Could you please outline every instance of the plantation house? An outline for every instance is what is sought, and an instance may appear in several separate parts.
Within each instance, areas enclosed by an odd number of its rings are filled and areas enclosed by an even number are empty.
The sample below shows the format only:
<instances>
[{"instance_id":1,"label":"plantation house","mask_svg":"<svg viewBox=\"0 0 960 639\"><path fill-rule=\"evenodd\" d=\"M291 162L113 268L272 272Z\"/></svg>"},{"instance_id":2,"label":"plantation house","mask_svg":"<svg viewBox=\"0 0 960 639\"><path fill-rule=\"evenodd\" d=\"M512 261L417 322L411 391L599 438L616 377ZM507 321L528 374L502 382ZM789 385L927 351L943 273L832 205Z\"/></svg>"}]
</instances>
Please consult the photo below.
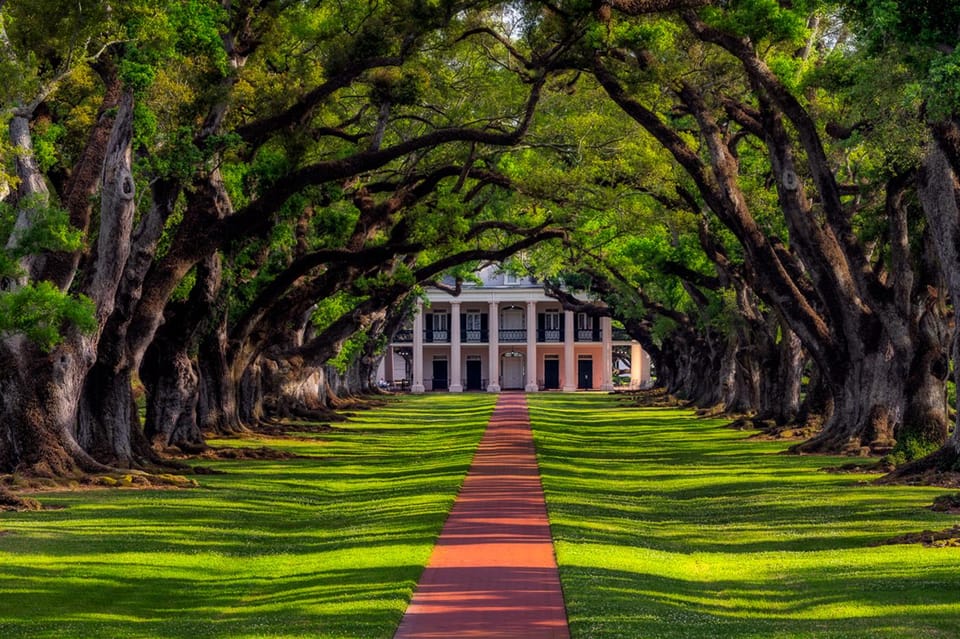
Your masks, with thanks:
<instances>
[{"instance_id":1,"label":"plantation house","mask_svg":"<svg viewBox=\"0 0 960 639\"><path fill-rule=\"evenodd\" d=\"M412 326L398 331L381 364L381 378L392 385L408 387L412 392L482 390L488 391L561 389L567 391L582 389L613 390L615 382L640 387L650 383L650 358L623 330L612 328L610 318L594 318L586 314L563 310L559 302L545 294L541 285L527 278L519 278L490 265L478 271L482 284L464 284L461 294L455 297L439 289L428 289L426 304L419 302Z\"/></svg>"}]
</instances>

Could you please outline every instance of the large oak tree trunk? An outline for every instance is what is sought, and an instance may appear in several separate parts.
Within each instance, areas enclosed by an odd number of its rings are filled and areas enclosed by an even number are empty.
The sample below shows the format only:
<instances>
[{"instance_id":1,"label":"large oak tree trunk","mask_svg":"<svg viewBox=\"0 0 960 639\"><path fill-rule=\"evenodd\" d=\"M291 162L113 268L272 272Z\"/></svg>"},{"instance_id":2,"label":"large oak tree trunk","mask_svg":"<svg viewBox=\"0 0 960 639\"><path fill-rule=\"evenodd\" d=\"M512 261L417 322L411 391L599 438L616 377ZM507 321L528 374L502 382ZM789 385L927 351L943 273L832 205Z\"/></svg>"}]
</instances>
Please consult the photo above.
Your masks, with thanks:
<instances>
[{"instance_id":1,"label":"large oak tree trunk","mask_svg":"<svg viewBox=\"0 0 960 639\"><path fill-rule=\"evenodd\" d=\"M22 470L47 473L63 473L75 469L90 471L108 469L92 459L80 446L79 441L86 442L92 451L115 448L125 455L106 455L104 460L110 463L123 462L131 458L127 440L101 441L89 438L78 417L82 417L79 406L84 380L95 361L98 342L108 318L114 309L115 299L125 263L130 251L130 237L135 207L135 188L131 171L133 100L131 94L124 94L107 145L102 176L100 225L95 254L91 261L91 268L81 288L94 303L97 327L93 334L83 335L75 329L68 330L63 342L46 355L18 335L3 341L3 357L17 365L3 372L4 397L3 410L0 419L0 430L5 431L0 439L11 442L12 448L1 456L6 459L7 470ZM39 269L41 264L31 263L31 272ZM29 224L29 214L22 218Z\"/></svg>"},{"instance_id":2,"label":"large oak tree trunk","mask_svg":"<svg viewBox=\"0 0 960 639\"><path fill-rule=\"evenodd\" d=\"M930 233L953 304L954 339L953 343L954 379L960 369L960 341L955 332L960 325L960 237L960 147L960 122L949 120L934 126L935 140L928 150L919 180L919 195L930 229ZM940 449L931 455L898 470L897 477L923 473L929 470L960 470L960 410L952 434ZM939 377L941 365L934 358L932 366L927 367L934 372L930 376ZM928 404L940 401L935 393L923 392L929 396ZM926 367L922 362L920 368Z\"/></svg>"},{"instance_id":3,"label":"large oak tree trunk","mask_svg":"<svg viewBox=\"0 0 960 639\"><path fill-rule=\"evenodd\" d=\"M856 360L851 359L843 371L831 371L829 385L833 399L833 411L819 434L795 449L801 452L836 452L848 454L887 453L895 443L896 431L903 419L902 412L906 402L904 384L908 365L901 354L896 353L889 341L885 341L875 350Z\"/></svg>"},{"instance_id":4,"label":"large oak tree trunk","mask_svg":"<svg viewBox=\"0 0 960 639\"><path fill-rule=\"evenodd\" d=\"M177 447L188 452L197 451L205 446L197 415L200 388L199 367L194 355L198 349L203 330L209 325L216 310L215 303L220 293L222 269L219 255L214 255L203 260L197 267L196 281L189 297L185 302L169 304L165 312L165 319L144 355L140 370L141 378L147 390L147 419L143 431L154 448Z\"/></svg>"},{"instance_id":5,"label":"large oak tree trunk","mask_svg":"<svg viewBox=\"0 0 960 639\"><path fill-rule=\"evenodd\" d=\"M198 359L200 378L200 384L197 408L197 421L201 431L226 435L244 431L240 421L238 391L243 374L235 376L229 364L227 354L227 330L225 313L221 313L221 317L214 327L202 340L199 348Z\"/></svg>"},{"instance_id":6,"label":"large oak tree trunk","mask_svg":"<svg viewBox=\"0 0 960 639\"><path fill-rule=\"evenodd\" d=\"M802 380L805 358L799 338L789 329L783 328L781 339L768 353L761 378L760 409L759 419L772 420L778 425L793 423L800 413Z\"/></svg>"},{"instance_id":7,"label":"large oak tree trunk","mask_svg":"<svg viewBox=\"0 0 960 639\"><path fill-rule=\"evenodd\" d=\"M77 402L84 376L88 367L89 348L78 338L79 345L62 345L50 354L45 354L21 337L5 339L0 345L0 365L4 373L0 377L0 472L47 476L68 476L78 472L97 472L110 470L89 456L78 444L73 431L76 415Z\"/></svg>"}]
</instances>

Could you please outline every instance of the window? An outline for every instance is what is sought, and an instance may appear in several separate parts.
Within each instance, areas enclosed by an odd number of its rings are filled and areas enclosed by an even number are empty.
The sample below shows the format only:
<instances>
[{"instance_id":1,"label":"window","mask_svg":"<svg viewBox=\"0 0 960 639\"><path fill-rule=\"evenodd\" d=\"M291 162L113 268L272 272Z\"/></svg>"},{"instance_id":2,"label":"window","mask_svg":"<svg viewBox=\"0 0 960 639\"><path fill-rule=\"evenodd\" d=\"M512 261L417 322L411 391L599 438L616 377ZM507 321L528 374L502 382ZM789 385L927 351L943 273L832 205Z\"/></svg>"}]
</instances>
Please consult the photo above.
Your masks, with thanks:
<instances>
[{"instance_id":1,"label":"window","mask_svg":"<svg viewBox=\"0 0 960 639\"><path fill-rule=\"evenodd\" d=\"M504 272L504 284L508 285L518 284L518 279L516 275L512 273L508 272Z\"/></svg>"},{"instance_id":2,"label":"window","mask_svg":"<svg viewBox=\"0 0 960 639\"><path fill-rule=\"evenodd\" d=\"M584 313L577 313L577 330L592 330L593 326L593 317Z\"/></svg>"},{"instance_id":3,"label":"window","mask_svg":"<svg viewBox=\"0 0 960 639\"><path fill-rule=\"evenodd\" d=\"M556 310L548 310L545 312L544 327L546 331L559 331L561 326L561 314Z\"/></svg>"},{"instance_id":4,"label":"window","mask_svg":"<svg viewBox=\"0 0 960 639\"><path fill-rule=\"evenodd\" d=\"M478 332L482 330L481 314L478 312L470 312L468 311L466 315L465 330Z\"/></svg>"},{"instance_id":5,"label":"window","mask_svg":"<svg viewBox=\"0 0 960 639\"><path fill-rule=\"evenodd\" d=\"M440 311L432 314L432 341L437 342L445 342L449 340L449 314L445 311Z\"/></svg>"}]
</instances>

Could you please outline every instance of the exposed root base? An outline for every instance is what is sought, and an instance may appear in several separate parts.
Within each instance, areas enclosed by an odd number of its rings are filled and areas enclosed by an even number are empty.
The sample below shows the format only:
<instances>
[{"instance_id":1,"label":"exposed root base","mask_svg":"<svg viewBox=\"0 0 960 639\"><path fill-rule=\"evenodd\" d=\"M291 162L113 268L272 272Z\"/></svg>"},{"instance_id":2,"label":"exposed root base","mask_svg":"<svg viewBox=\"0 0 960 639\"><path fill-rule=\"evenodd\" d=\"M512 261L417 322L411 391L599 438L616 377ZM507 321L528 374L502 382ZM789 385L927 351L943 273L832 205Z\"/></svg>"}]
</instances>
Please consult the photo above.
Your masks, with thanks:
<instances>
[{"instance_id":1,"label":"exposed root base","mask_svg":"<svg viewBox=\"0 0 960 639\"><path fill-rule=\"evenodd\" d=\"M653 389L614 391L610 393L618 396L624 401L628 402L627 406L634 407L668 407L672 408L685 406L685 402L668 393L665 388L651 388Z\"/></svg>"},{"instance_id":2,"label":"exposed root base","mask_svg":"<svg viewBox=\"0 0 960 639\"><path fill-rule=\"evenodd\" d=\"M960 546L960 525L940 531L931 531L927 530L917 533L911 533L899 536L872 544L873 546L907 544L921 544L927 547L956 547Z\"/></svg>"},{"instance_id":3,"label":"exposed root base","mask_svg":"<svg viewBox=\"0 0 960 639\"><path fill-rule=\"evenodd\" d=\"M798 454L862 457L881 456L889 453L892 448L889 442L874 442L866 445L858 441L841 441L837 438L828 438L815 435L813 438L791 446L789 453Z\"/></svg>"},{"instance_id":4,"label":"exposed root base","mask_svg":"<svg viewBox=\"0 0 960 639\"><path fill-rule=\"evenodd\" d=\"M734 417L734 415L728 415L724 410L723 404L718 404L711 406L701 407L697 407L691 404L690 407L696 409L695 413L697 417L708 418L727 416Z\"/></svg>"},{"instance_id":5,"label":"exposed root base","mask_svg":"<svg viewBox=\"0 0 960 639\"><path fill-rule=\"evenodd\" d=\"M247 448L208 448L198 457L207 460L284 460L299 459L304 457L288 452L267 447ZM210 474L206 473L201 472L201 474Z\"/></svg>"},{"instance_id":6,"label":"exposed root base","mask_svg":"<svg viewBox=\"0 0 960 639\"><path fill-rule=\"evenodd\" d=\"M954 488L960 487L960 457L951 447L943 447L932 454L904 465L877 481L881 484L898 484L936 486Z\"/></svg>"},{"instance_id":7,"label":"exposed root base","mask_svg":"<svg viewBox=\"0 0 960 639\"><path fill-rule=\"evenodd\" d=\"M23 496L22 493L33 494L56 491L69 491L108 488L162 489L181 488L192 488L198 486L195 480L176 474L135 472L125 473L121 472L104 474L80 474L68 477L42 477L17 474L4 476L2 481L6 488L0 486L0 510L37 510L43 507L34 500Z\"/></svg>"},{"instance_id":8,"label":"exposed root base","mask_svg":"<svg viewBox=\"0 0 960 639\"><path fill-rule=\"evenodd\" d=\"M930 509L936 512L941 512L953 514L960 514L960 493L938 496L930 507Z\"/></svg>"},{"instance_id":9,"label":"exposed root base","mask_svg":"<svg viewBox=\"0 0 960 639\"><path fill-rule=\"evenodd\" d=\"M0 487L0 511L15 511L20 512L41 510L42 506L39 502L33 499L16 495Z\"/></svg>"},{"instance_id":10,"label":"exposed root base","mask_svg":"<svg viewBox=\"0 0 960 639\"><path fill-rule=\"evenodd\" d=\"M817 422L777 424L774 420L753 419L749 421L758 432L750 437L753 439L767 441L805 441L814 436L820 429L821 423ZM736 427L736 421L730 427Z\"/></svg>"}]
</instances>

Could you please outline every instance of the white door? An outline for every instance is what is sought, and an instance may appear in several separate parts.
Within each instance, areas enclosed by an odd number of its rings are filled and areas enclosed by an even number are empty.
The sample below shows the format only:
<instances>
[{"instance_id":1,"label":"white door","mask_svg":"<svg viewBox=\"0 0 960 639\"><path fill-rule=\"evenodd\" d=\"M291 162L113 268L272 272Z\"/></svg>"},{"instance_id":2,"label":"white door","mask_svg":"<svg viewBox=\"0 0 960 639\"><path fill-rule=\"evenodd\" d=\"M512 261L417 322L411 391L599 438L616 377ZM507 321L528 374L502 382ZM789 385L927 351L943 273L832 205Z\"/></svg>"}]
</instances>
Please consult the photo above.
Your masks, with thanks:
<instances>
[{"instance_id":1,"label":"white door","mask_svg":"<svg viewBox=\"0 0 960 639\"><path fill-rule=\"evenodd\" d=\"M523 374L523 357L503 357L501 363L502 389L524 389Z\"/></svg>"}]
</instances>

